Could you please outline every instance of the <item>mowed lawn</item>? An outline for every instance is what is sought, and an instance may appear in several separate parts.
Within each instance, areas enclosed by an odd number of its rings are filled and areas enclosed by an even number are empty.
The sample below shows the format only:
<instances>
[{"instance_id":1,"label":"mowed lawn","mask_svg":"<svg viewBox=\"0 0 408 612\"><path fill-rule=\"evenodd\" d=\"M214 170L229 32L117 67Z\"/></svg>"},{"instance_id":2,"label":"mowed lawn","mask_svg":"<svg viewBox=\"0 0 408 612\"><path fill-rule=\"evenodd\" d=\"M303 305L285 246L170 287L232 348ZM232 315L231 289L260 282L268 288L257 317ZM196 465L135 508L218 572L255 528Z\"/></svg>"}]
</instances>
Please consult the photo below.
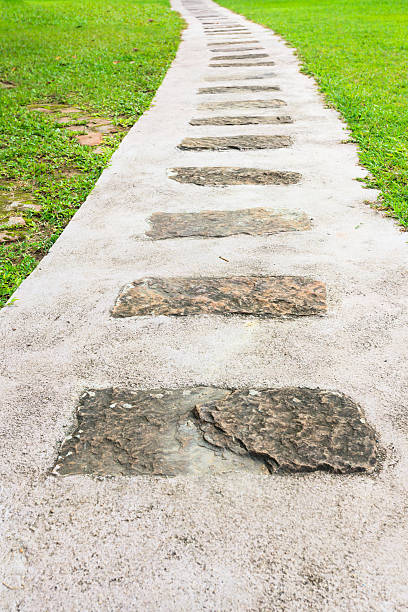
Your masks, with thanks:
<instances>
[{"instance_id":1,"label":"mowed lawn","mask_svg":"<svg viewBox=\"0 0 408 612\"><path fill-rule=\"evenodd\" d=\"M4 303L49 249L77 209L84 201L126 131L148 107L176 52L183 23L177 13L171 11L168 0L0 0L1 13L0 36L0 305ZM72 107L80 110L76 122L110 120L111 133L104 134L102 146L83 146L77 140L79 125L70 129L63 125L65 108L72 113ZM42 113L32 107L45 107ZM17 214L17 227L12 226Z\"/></svg>"},{"instance_id":2,"label":"mowed lawn","mask_svg":"<svg viewBox=\"0 0 408 612\"><path fill-rule=\"evenodd\" d=\"M304 71L315 78L328 101L341 112L352 131L353 139L359 146L361 163L369 170L371 178L366 184L381 190L381 206L408 229L408 0L221 0L220 4L270 28L282 36L297 49L304 66Z\"/></svg>"}]
</instances>

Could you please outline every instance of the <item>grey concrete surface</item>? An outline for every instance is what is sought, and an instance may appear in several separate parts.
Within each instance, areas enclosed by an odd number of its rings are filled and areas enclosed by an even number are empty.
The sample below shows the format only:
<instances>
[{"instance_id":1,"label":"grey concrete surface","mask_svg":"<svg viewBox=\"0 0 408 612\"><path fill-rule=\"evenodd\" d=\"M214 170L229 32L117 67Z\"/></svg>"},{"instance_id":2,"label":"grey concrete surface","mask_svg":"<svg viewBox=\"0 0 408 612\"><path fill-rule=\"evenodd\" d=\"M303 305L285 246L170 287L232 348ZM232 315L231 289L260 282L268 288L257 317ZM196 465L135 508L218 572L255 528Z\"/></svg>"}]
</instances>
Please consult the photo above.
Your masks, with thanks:
<instances>
[{"instance_id":1,"label":"grey concrete surface","mask_svg":"<svg viewBox=\"0 0 408 612\"><path fill-rule=\"evenodd\" d=\"M173 5L188 21L179 52L151 107L127 135L93 191L50 252L14 295L15 301L1 312L1 556L0 605L2 610L42 611L117 610L175 611L208 610L406 610L408 606L408 443L407 388L408 327L407 237L393 222L366 205L379 195L355 179L366 176L339 116L325 105L312 80L301 73L294 52L272 32L207 1L186 7L174 0ZM385 454L381 471L371 476L339 476L323 473L295 476L258 476L241 473L224 476L162 478L144 477L100 479L83 476L56 478L48 475L62 440L73 429L75 405L83 389L121 386L136 389L198 385L229 387L307 386L341 391L360 404L378 433ZM181 319L161 317L111 318L110 311L121 287L141 277L240 275L302 275L322 280L328 288L328 315L298 320L261 320L207 316ZM278 85L294 124L250 126L250 133L291 135L294 146L272 151L185 152L176 148L183 138L246 134L244 126L190 126L189 119L213 112L196 107L211 96L197 95L198 88L228 75L260 76L270 67L208 68L211 54L196 12L224 15L247 29L277 63L269 83ZM272 235L155 241L147 240L148 218L153 212L191 212L247 208L253 205L303 211L314 219L311 231ZM254 167L300 172L304 178L297 185L210 187L176 183L167 177L167 168L193 165ZM207 40L240 40L240 34L212 35ZM242 99L243 93L217 95L218 100ZM257 109L255 114L271 115L271 109ZM246 109L230 111L230 115L249 114ZM244 99L259 98L260 93L246 93Z\"/></svg>"}]
</instances>

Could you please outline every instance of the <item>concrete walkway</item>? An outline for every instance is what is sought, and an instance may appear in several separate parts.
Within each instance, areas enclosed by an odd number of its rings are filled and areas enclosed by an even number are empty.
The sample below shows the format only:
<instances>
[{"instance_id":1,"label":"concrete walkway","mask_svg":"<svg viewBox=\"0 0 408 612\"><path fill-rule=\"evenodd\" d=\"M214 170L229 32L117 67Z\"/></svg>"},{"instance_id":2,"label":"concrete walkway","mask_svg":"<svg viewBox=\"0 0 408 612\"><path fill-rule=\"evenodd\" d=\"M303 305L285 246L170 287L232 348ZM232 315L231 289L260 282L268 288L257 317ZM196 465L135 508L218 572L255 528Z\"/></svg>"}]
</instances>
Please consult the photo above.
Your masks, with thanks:
<instances>
[{"instance_id":1,"label":"concrete walkway","mask_svg":"<svg viewBox=\"0 0 408 612\"><path fill-rule=\"evenodd\" d=\"M273 33L206 0L172 1L188 23L179 52L151 108L129 132L92 193L48 255L15 294L16 300L2 311L1 414L1 478L2 514L0 608L6 610L402 610L408 608L408 431L407 402L408 314L407 235L367 205L378 193L363 188L356 150L336 113L325 107L312 80L301 74L293 51ZM205 441L190 432L179 474L170 478L174 458L163 445L156 470L157 438L147 444L144 473L131 438L119 425L153 388L161 406L192 393L207 394L187 423L198 419ZM296 402L298 393L313 410L300 416L310 424L307 445L301 438L295 460L274 455L271 448L284 447L288 432L286 421L277 441L245 428L246 411L234 423L235 406L255 405L259 396L272 410ZM144 420L174 436L164 415L145 413ZM348 423L359 441L364 437L364 452L355 453L355 441L341 438ZM335 453L329 420L342 419ZM337 408L321 424L316 404ZM223 410L230 401L230 420L213 424ZM106 444L94 447L96 432ZM221 296L213 279L223 279ZM226 456L212 451L218 443ZM134 462L119 457L117 448Z\"/></svg>"}]
</instances>

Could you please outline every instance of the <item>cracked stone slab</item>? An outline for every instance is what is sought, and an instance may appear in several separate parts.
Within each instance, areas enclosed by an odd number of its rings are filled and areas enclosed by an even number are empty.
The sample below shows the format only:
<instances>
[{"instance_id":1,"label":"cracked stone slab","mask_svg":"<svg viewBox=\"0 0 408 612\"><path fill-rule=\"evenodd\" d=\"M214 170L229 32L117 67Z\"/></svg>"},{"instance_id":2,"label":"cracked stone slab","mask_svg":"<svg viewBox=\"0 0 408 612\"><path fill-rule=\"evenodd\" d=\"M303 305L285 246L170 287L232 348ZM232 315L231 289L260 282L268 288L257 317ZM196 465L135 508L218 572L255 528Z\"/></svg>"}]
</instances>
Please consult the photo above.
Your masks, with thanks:
<instances>
[{"instance_id":1,"label":"cracked stone slab","mask_svg":"<svg viewBox=\"0 0 408 612\"><path fill-rule=\"evenodd\" d=\"M216 110L223 109L227 110L231 109L250 108L277 108L281 107L286 106L286 102L282 100L278 99L271 99L267 100L244 100L222 101L206 102L198 104L198 109L209 110Z\"/></svg>"},{"instance_id":2,"label":"cracked stone slab","mask_svg":"<svg viewBox=\"0 0 408 612\"><path fill-rule=\"evenodd\" d=\"M218 474L242 471L258 474L310 472L320 470L340 474L359 473L372 473L378 464L379 449L375 431L367 422L361 408L344 394L317 389L291 387L270 389L227 389L199 386L193 388L133 390L114 388L88 390L82 394L75 415L77 423L73 433L62 442L52 474L60 476L82 474L98 476L130 476L145 475L168 476L211 473Z\"/></svg>"},{"instance_id":3,"label":"cracked stone slab","mask_svg":"<svg viewBox=\"0 0 408 612\"><path fill-rule=\"evenodd\" d=\"M214 81L222 81L243 80L254 80L271 78L277 76L276 73L255 74L251 75L245 74L238 74L235 73L227 75L212 75L214 76L209 75L204 77L204 80L209 82Z\"/></svg>"},{"instance_id":4,"label":"cracked stone slab","mask_svg":"<svg viewBox=\"0 0 408 612\"><path fill-rule=\"evenodd\" d=\"M209 67L234 67L257 66L274 66L276 62L272 61L258 61L254 62L240 62L211 64L209 64Z\"/></svg>"},{"instance_id":5,"label":"cracked stone slab","mask_svg":"<svg viewBox=\"0 0 408 612\"><path fill-rule=\"evenodd\" d=\"M291 116L234 116L232 117L224 116L218 117L192 118L189 123L194 126L209 125L245 125L268 124L284 124L293 123Z\"/></svg>"},{"instance_id":6,"label":"cracked stone slab","mask_svg":"<svg viewBox=\"0 0 408 612\"><path fill-rule=\"evenodd\" d=\"M294 143L289 136L281 135L273 135L269 136L265 135L240 135L236 136L214 137L186 138L177 147L182 150L192 150L196 151L211 150L244 150L267 149L276 149L290 146Z\"/></svg>"},{"instance_id":7,"label":"cracked stone slab","mask_svg":"<svg viewBox=\"0 0 408 612\"><path fill-rule=\"evenodd\" d=\"M211 58L212 61L229 60L228 59L232 60L243 59L258 59L268 57L268 53L260 53L256 54L252 54L230 55L225 55L214 57Z\"/></svg>"},{"instance_id":8,"label":"cracked stone slab","mask_svg":"<svg viewBox=\"0 0 408 612\"><path fill-rule=\"evenodd\" d=\"M326 288L323 282L299 276L231 276L233 277L161 278L143 278L128 284L120 292L112 310L112 317L151 316L188 316L208 314L217 315L236 315L266 317L292 317L322 315L326 313Z\"/></svg>"},{"instance_id":9,"label":"cracked stone slab","mask_svg":"<svg viewBox=\"0 0 408 612\"><path fill-rule=\"evenodd\" d=\"M225 211L204 211L197 213L171 213L161 212L153 213L149 220L151 229L146 232L147 236L155 240L186 237L220 237L238 234L257 235L265 235L291 231L302 231L311 229L310 219L305 213L298 211L291 211L257 207L239 210Z\"/></svg>"},{"instance_id":10,"label":"cracked stone slab","mask_svg":"<svg viewBox=\"0 0 408 612\"><path fill-rule=\"evenodd\" d=\"M231 86L221 86L200 88L198 91L199 94L215 94L234 93L259 92L280 91L280 86L260 85L233 85Z\"/></svg>"},{"instance_id":11,"label":"cracked stone slab","mask_svg":"<svg viewBox=\"0 0 408 612\"><path fill-rule=\"evenodd\" d=\"M215 186L244 185L284 185L295 184L299 182L301 178L301 174L296 172L273 170L254 168L230 167L179 167L169 169L169 178L181 183L192 183L202 186L210 185Z\"/></svg>"}]
</instances>

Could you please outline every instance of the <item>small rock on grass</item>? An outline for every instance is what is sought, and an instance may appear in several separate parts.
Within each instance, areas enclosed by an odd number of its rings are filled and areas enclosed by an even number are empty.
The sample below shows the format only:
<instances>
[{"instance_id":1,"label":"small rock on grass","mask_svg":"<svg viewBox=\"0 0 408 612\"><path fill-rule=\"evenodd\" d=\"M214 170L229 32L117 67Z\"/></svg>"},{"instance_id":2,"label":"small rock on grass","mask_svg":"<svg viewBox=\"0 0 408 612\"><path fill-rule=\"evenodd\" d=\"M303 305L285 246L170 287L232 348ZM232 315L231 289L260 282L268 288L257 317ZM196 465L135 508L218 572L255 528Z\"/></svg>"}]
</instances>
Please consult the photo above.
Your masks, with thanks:
<instances>
[{"instance_id":1,"label":"small rock on grass","mask_svg":"<svg viewBox=\"0 0 408 612\"><path fill-rule=\"evenodd\" d=\"M95 146L100 145L103 139L103 135L101 133L97 132L88 132L88 133L84 135L80 135L76 136L78 142L82 145Z\"/></svg>"},{"instance_id":2,"label":"small rock on grass","mask_svg":"<svg viewBox=\"0 0 408 612\"><path fill-rule=\"evenodd\" d=\"M0 244L3 243L14 242L18 240L18 237L16 236L11 235L6 232L0 232Z\"/></svg>"},{"instance_id":3,"label":"small rock on grass","mask_svg":"<svg viewBox=\"0 0 408 612\"><path fill-rule=\"evenodd\" d=\"M19 216L20 217L15 216L17 217L12 216L5 223L1 224L5 226L12 227L17 226L22 227L26 225L26 223L23 217Z\"/></svg>"}]
</instances>

